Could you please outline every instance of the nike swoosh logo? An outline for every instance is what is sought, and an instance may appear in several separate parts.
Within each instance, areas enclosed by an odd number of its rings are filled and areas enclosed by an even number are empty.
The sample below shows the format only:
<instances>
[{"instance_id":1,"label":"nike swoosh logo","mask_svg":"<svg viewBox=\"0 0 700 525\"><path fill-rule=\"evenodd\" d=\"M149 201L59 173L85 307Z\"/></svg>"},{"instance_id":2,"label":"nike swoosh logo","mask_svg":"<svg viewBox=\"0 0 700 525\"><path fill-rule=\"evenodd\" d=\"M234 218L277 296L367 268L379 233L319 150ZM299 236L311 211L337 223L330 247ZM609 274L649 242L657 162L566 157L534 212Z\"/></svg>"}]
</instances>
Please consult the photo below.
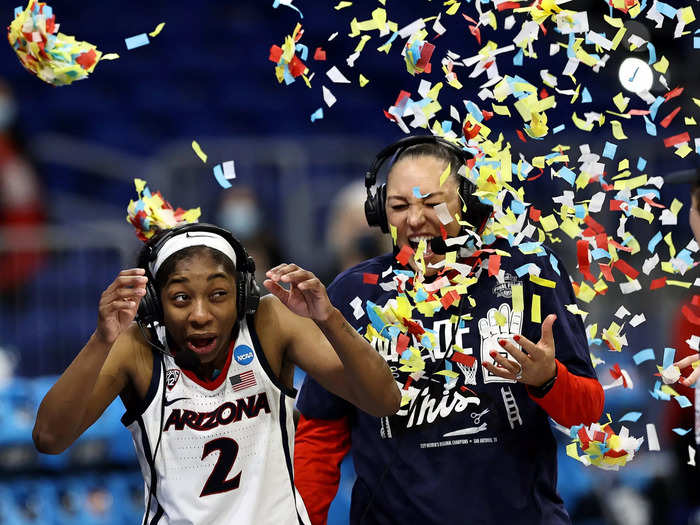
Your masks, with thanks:
<instances>
[{"instance_id":1,"label":"nike swoosh logo","mask_svg":"<svg viewBox=\"0 0 700 525\"><path fill-rule=\"evenodd\" d=\"M183 400L189 399L191 398L183 397L179 397L181 398L177 398L169 400L168 399L164 400L164 406L169 406L178 401Z\"/></svg>"}]
</instances>

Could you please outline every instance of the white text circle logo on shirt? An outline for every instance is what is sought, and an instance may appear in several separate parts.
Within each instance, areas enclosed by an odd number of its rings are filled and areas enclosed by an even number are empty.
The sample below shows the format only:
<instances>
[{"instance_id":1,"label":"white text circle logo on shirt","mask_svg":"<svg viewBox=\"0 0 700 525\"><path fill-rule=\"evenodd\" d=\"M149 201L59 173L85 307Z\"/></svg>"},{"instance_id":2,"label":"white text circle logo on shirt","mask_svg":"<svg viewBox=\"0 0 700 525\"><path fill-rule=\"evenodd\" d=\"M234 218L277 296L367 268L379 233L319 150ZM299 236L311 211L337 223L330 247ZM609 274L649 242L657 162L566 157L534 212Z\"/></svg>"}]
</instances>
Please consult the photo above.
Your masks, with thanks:
<instances>
[{"instance_id":1,"label":"white text circle logo on shirt","mask_svg":"<svg viewBox=\"0 0 700 525\"><path fill-rule=\"evenodd\" d=\"M252 362L254 358L254 353L253 349L246 345L240 345L234 348L234 357L237 363L242 365L246 365Z\"/></svg>"}]
</instances>

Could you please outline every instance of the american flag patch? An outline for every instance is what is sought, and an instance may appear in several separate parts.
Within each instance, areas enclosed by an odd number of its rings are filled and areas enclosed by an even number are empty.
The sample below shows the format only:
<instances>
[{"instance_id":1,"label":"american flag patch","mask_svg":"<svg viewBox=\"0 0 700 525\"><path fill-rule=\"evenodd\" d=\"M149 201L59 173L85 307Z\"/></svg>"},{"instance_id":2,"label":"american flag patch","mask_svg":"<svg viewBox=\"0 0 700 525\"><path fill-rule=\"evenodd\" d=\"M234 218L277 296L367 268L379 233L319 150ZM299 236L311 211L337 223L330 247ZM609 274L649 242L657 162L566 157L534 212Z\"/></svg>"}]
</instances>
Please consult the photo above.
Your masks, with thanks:
<instances>
[{"instance_id":1,"label":"american flag patch","mask_svg":"<svg viewBox=\"0 0 700 525\"><path fill-rule=\"evenodd\" d=\"M230 382L233 387L234 391L239 391L251 387L256 386L256 382L254 372L251 370L249 370L229 377Z\"/></svg>"}]
</instances>

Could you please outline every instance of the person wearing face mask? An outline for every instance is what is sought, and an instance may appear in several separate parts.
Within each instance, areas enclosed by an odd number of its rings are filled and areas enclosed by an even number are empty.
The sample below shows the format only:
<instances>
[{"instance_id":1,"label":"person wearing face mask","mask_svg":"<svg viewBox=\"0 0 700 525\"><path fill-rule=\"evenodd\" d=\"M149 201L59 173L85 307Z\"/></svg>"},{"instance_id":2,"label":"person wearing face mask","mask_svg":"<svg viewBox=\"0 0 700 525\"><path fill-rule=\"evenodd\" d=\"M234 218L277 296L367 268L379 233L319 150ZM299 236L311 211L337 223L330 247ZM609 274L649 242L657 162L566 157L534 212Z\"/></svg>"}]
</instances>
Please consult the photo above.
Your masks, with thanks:
<instances>
[{"instance_id":1,"label":"person wearing face mask","mask_svg":"<svg viewBox=\"0 0 700 525\"><path fill-rule=\"evenodd\" d=\"M268 230L263 219L263 211L254 192L250 187L239 185L222 193L222 198L219 204L217 214L217 223L230 231L245 244L248 251L257 263L255 278L259 282L263 282L265 278L265 269L280 264L282 260L278 241Z\"/></svg>"},{"instance_id":2,"label":"person wearing face mask","mask_svg":"<svg viewBox=\"0 0 700 525\"><path fill-rule=\"evenodd\" d=\"M585 330L581 318L565 308L577 302L565 267L548 248L541 245L521 251L506 239L484 236L493 208L479 200L468 177L471 156L461 146L436 137L416 136L403 139L380 152L365 178L368 192L365 208L369 224L379 226L395 240L393 253L371 258L340 274L328 288L330 300L387 361L402 392L402 407L395 416L378 418L361 413L307 376L296 403L301 415L295 441L295 481L315 525L324 523L338 484L338 464L350 450L357 475L351 498L350 524L417 523L425 524L464 523L566 524L571 522L556 489L556 444L547 418L566 426L596 422L603 412L604 396L590 360ZM385 185L375 188L377 172L388 159L393 159ZM517 271L529 265L540 270L534 279Z\"/></svg>"}]
</instances>

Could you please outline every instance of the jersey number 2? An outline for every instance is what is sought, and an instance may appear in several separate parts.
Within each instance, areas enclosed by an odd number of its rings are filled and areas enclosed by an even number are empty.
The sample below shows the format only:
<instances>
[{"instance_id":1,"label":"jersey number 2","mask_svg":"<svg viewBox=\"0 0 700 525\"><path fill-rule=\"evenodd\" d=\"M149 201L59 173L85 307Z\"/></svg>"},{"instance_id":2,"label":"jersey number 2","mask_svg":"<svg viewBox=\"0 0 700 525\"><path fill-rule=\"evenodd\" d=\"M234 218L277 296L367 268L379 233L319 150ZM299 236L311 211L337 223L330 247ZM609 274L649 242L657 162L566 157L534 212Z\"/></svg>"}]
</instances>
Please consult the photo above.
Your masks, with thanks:
<instances>
[{"instance_id":1,"label":"jersey number 2","mask_svg":"<svg viewBox=\"0 0 700 525\"><path fill-rule=\"evenodd\" d=\"M226 479L229 474L237 456L239 448L238 444L235 440L228 438L219 438L208 442L203 447L202 461L211 453L215 451L219 451L219 457L201 492L200 497L230 491L238 488L240 484L241 471L230 479Z\"/></svg>"}]
</instances>

